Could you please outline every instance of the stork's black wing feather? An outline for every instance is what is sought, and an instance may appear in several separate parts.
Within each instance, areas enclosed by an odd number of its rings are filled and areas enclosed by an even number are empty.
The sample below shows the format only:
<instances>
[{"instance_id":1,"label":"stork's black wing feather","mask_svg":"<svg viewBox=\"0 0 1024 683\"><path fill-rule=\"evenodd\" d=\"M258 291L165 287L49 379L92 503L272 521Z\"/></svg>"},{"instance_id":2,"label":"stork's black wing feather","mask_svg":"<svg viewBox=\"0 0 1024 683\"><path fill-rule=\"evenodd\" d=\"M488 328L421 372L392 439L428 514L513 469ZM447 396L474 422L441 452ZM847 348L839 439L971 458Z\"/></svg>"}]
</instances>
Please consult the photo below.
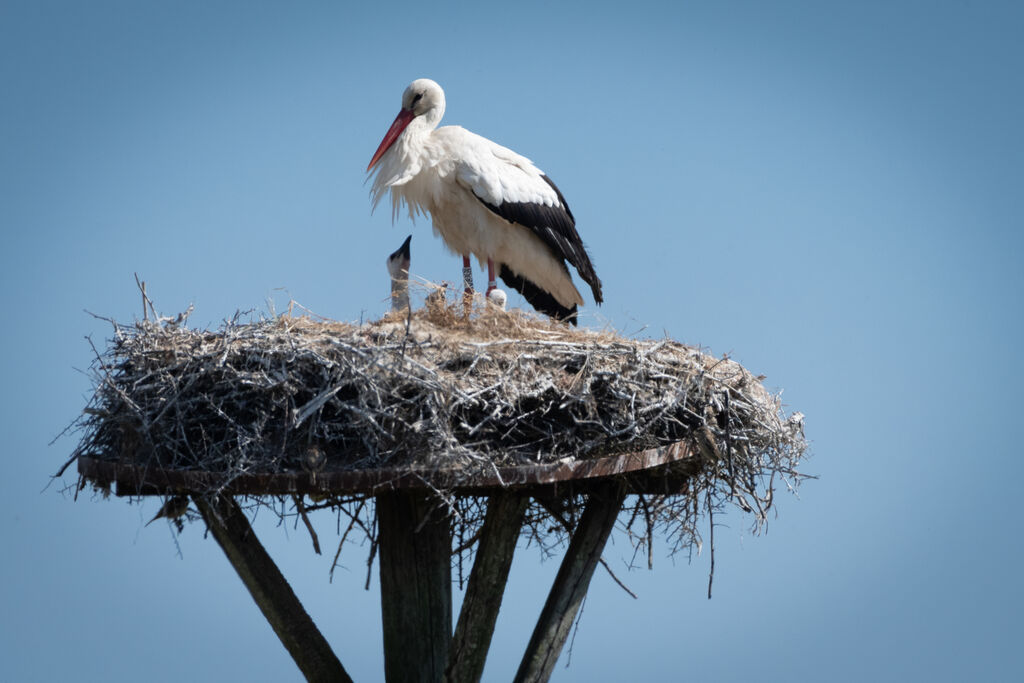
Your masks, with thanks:
<instances>
[{"instance_id":1,"label":"stork's black wing feather","mask_svg":"<svg viewBox=\"0 0 1024 683\"><path fill-rule=\"evenodd\" d=\"M602 286L575 226L575 220L562 194L555 184L545 175L540 176L556 193L560 205L549 205L533 202L502 202L499 206L477 197L489 210L506 220L523 226L529 229L547 245L555 255L567 261L576 268L580 275L591 287L595 302L603 303Z\"/></svg>"},{"instance_id":2,"label":"stork's black wing feather","mask_svg":"<svg viewBox=\"0 0 1024 683\"><path fill-rule=\"evenodd\" d=\"M516 274L507 266L503 264L499 274L504 283L509 287L519 292L533 308L556 319L565 321L577 326L577 307L575 303L572 307L566 307L560 304L552 295L540 288L528 279Z\"/></svg>"}]
</instances>

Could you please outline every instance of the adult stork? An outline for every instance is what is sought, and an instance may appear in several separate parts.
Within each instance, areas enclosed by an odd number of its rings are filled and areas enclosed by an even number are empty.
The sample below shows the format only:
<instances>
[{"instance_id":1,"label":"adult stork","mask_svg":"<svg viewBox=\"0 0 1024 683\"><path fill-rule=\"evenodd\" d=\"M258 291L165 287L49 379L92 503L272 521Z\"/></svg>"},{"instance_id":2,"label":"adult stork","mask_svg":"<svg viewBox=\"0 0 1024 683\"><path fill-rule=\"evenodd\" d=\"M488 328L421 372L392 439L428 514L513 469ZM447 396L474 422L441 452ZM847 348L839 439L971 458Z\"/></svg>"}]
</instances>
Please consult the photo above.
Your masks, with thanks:
<instances>
[{"instance_id":1,"label":"adult stork","mask_svg":"<svg viewBox=\"0 0 1024 683\"><path fill-rule=\"evenodd\" d=\"M601 283L575 227L575 219L558 187L527 158L459 126L437 127L445 112L445 95L439 84L429 79L417 79L403 92L401 109L369 163L367 171L376 170L372 188L374 209L390 189L394 219L404 201L413 220L417 214L430 213L434 231L451 251L463 255L463 269L467 292L472 292L471 254L476 256L481 266L488 264L488 295L496 287L495 272L508 286L520 292L536 310L576 325L577 306L584 304L565 263L569 262L590 286L596 304L603 301Z\"/></svg>"}]
</instances>

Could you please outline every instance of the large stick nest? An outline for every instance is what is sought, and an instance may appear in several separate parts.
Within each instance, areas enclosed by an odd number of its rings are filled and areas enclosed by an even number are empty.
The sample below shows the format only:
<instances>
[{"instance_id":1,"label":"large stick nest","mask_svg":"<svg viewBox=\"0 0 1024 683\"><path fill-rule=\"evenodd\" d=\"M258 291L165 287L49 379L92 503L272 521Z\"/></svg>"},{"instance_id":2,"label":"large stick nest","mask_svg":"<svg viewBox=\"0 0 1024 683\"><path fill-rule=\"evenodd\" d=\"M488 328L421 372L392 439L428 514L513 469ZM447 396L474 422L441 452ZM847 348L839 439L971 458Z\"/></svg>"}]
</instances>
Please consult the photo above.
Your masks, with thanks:
<instances>
[{"instance_id":1,"label":"large stick nest","mask_svg":"<svg viewBox=\"0 0 1024 683\"><path fill-rule=\"evenodd\" d=\"M312 467L330 470L406 467L423 471L440 468L462 472L469 484L475 474L502 466L554 463L635 451L681 441L690 443L701 467L667 509L690 532L700 492L716 492L715 506L730 499L763 521L777 476L791 485L800 479L795 466L806 450L800 414L786 418L778 397L767 391L758 378L729 358L716 358L672 340L635 340L607 331L576 330L514 312L486 310L466 320L458 309L436 301L410 314L391 314L378 321L359 325L284 315L250 322L230 321L214 332L187 328L182 319L114 326L114 338L94 363L95 393L79 424L84 434L74 455L172 469L228 474L293 472ZM650 537L652 507L642 500Z\"/></svg>"}]
</instances>

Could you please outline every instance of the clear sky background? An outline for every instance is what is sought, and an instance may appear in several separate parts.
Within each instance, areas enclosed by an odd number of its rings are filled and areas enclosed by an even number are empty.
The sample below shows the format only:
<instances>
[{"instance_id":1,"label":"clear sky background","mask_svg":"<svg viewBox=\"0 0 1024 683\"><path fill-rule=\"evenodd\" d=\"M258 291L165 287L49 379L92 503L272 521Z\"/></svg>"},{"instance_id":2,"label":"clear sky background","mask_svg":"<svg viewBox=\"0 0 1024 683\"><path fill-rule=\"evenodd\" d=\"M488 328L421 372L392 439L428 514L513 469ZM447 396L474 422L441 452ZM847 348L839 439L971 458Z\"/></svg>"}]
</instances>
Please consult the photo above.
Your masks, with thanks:
<instances>
[{"instance_id":1,"label":"clear sky background","mask_svg":"<svg viewBox=\"0 0 1024 683\"><path fill-rule=\"evenodd\" d=\"M446 118L529 156L561 186L604 283L606 303L584 308L583 324L682 340L737 359L783 393L788 409L804 411L813 455L803 469L820 477L781 499L765 536L750 537L744 517L731 513L718 530L714 598L705 599L709 555L669 559L661 541L653 571L620 572L640 598L634 601L598 569L566 669L560 661L553 680L852 681L1022 680L1021 446L1022 200L1024 196L1024 10L1019 2L844 2L514 3L54 2L3 0L0 4L0 280L6 301L2 340L3 475L0 479L0 680L298 680L298 672L201 522L175 540L168 524L143 527L159 503L65 498L47 481L76 445L75 434L54 439L79 413L90 393L88 335L101 346L111 329L84 310L130 322L140 311L135 271L165 314L195 305L194 325L215 326L239 309L283 307L290 297L322 316L351 321L383 312L388 286L383 259L411 232L415 275L457 281L461 264L432 235L428 224L371 212L364 170L412 79L431 76L447 90ZM316 519L327 556L314 556L307 534L262 515L255 526L354 679L382 680L378 583L363 591L365 549L350 548L333 583L328 584L334 517ZM519 551L484 679L506 681L515 669L558 564L529 547ZM605 554L614 568L629 554L621 542Z\"/></svg>"}]
</instances>

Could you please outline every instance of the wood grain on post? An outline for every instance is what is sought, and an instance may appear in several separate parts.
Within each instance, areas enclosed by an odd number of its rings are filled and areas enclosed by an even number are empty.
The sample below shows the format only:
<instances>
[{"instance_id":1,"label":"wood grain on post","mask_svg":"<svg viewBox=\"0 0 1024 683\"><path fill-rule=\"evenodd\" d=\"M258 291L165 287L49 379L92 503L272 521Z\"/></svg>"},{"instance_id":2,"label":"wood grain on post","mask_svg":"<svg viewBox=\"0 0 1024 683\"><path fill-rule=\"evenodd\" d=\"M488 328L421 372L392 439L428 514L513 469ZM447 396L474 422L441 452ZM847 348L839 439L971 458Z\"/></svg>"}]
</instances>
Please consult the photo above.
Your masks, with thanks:
<instances>
[{"instance_id":1,"label":"wood grain on post","mask_svg":"<svg viewBox=\"0 0 1024 683\"><path fill-rule=\"evenodd\" d=\"M442 682L444 678L452 632L451 541L450 521L446 507L428 493L404 491L382 494L376 497L381 590L381 602L386 682L390 683L421 682Z\"/></svg>"},{"instance_id":2,"label":"wood grain on post","mask_svg":"<svg viewBox=\"0 0 1024 683\"><path fill-rule=\"evenodd\" d=\"M576 528L514 680L517 683L538 683L548 680L568 636L572 623L587 592L592 576L625 498L625 490L619 483L611 482L590 494L583 514Z\"/></svg>"},{"instance_id":3,"label":"wood grain on post","mask_svg":"<svg viewBox=\"0 0 1024 683\"><path fill-rule=\"evenodd\" d=\"M351 679L278 568L256 536L244 513L231 497L222 497L209 499L194 494L193 500L213 535L266 618L308 681L333 681L351 683Z\"/></svg>"}]
</instances>

